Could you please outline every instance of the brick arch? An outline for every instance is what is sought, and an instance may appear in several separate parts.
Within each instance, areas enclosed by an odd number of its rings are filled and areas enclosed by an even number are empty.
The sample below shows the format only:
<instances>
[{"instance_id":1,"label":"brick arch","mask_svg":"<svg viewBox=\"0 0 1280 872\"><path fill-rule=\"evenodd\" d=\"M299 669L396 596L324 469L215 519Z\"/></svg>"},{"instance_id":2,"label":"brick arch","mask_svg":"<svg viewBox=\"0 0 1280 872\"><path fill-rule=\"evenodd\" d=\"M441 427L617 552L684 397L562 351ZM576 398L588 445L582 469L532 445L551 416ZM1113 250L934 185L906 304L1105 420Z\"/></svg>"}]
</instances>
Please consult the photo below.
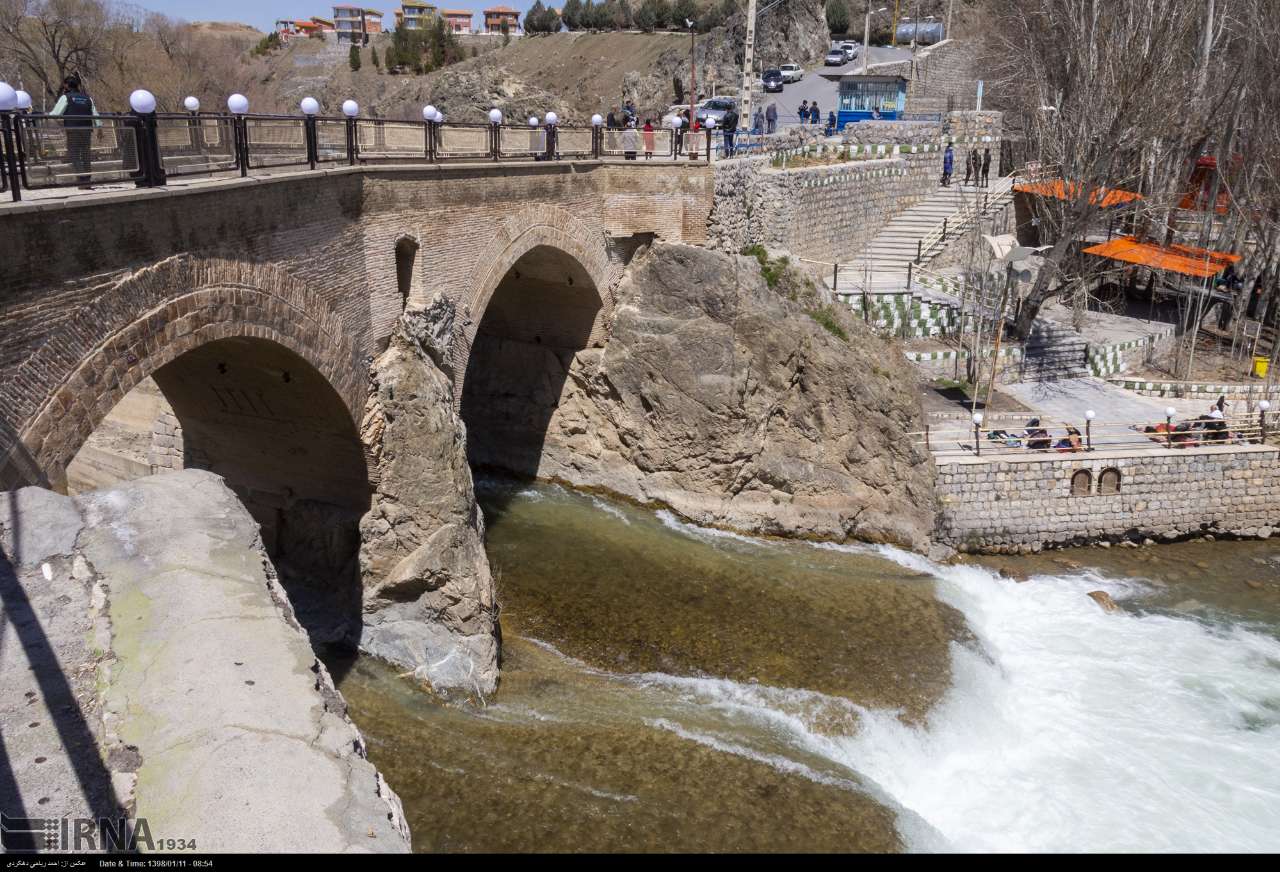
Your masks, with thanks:
<instances>
[{"instance_id":1,"label":"brick arch","mask_svg":"<svg viewBox=\"0 0 1280 872\"><path fill-rule=\"evenodd\" d=\"M11 447L0 469L4 477L31 482L31 468L39 469L45 481L60 485L67 464L111 409L137 384L184 353L214 340L237 337L266 340L288 349L309 363L339 395L357 430L364 403L363 377L356 349L328 306L286 273L276 267L178 257L127 277L110 295L117 307L112 313L101 312L96 344L78 357L36 412L17 426L17 444ZM149 308L131 311L118 303L124 298L154 303Z\"/></svg>"},{"instance_id":2,"label":"brick arch","mask_svg":"<svg viewBox=\"0 0 1280 872\"><path fill-rule=\"evenodd\" d=\"M613 289L621 273L611 258L607 238L561 207L543 205L525 208L506 219L476 262L480 265L464 298L468 317L461 322L454 344L455 404L460 404L468 356L486 309L499 284L519 259L536 247L543 246L561 251L578 262L590 277L601 302L601 317L604 323L611 323L614 305Z\"/></svg>"}]
</instances>

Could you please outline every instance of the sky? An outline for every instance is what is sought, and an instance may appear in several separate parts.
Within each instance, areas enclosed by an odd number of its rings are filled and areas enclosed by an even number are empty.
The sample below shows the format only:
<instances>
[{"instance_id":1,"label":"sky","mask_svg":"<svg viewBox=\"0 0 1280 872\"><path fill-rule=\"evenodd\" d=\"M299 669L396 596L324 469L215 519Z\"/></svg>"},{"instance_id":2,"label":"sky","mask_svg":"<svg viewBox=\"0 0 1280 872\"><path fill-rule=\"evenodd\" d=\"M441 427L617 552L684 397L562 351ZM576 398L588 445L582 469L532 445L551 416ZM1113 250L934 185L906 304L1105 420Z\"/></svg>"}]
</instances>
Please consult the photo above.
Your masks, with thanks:
<instances>
[{"instance_id":1,"label":"sky","mask_svg":"<svg viewBox=\"0 0 1280 872\"><path fill-rule=\"evenodd\" d=\"M262 31L269 31L277 19L307 19L313 16L331 18L333 2L352 4L352 0L203 0L142 0L137 4L147 9L190 21L235 21L251 25ZM532 4L533 0L438 0L437 5L443 8L480 10L488 6L504 5L524 11ZM384 12L383 24L388 30L394 26L394 10L399 8L399 0L365 0L367 7ZM478 14L473 20L473 27L479 25L481 18Z\"/></svg>"}]
</instances>

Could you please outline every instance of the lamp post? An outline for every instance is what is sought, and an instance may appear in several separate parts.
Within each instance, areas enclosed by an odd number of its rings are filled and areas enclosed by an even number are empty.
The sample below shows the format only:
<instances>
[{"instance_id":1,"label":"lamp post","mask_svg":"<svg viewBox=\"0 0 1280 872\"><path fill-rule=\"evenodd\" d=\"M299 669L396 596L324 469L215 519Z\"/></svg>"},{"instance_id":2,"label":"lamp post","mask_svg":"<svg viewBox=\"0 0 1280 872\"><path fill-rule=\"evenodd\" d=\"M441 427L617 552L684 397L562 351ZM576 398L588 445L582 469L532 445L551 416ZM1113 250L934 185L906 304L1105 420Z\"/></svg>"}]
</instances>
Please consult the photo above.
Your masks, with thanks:
<instances>
[{"instance_id":1,"label":"lamp post","mask_svg":"<svg viewBox=\"0 0 1280 872\"><path fill-rule=\"evenodd\" d=\"M1090 409L1085 412L1086 424L1086 451L1092 451L1091 432L1091 428L1092 420L1096 417L1096 412L1092 409Z\"/></svg>"},{"instance_id":2,"label":"lamp post","mask_svg":"<svg viewBox=\"0 0 1280 872\"><path fill-rule=\"evenodd\" d=\"M129 102L133 115L136 120L135 133L137 140L137 154L140 174L135 184L139 187L165 186L165 174L161 164L158 148L156 113L156 99L152 93L144 89L136 89L129 95Z\"/></svg>"},{"instance_id":3,"label":"lamp post","mask_svg":"<svg viewBox=\"0 0 1280 872\"><path fill-rule=\"evenodd\" d=\"M317 126L315 117L320 108L318 101L311 97L305 97L300 102L299 107L304 116L304 133L309 165L311 169L315 169L318 161L318 141Z\"/></svg>"},{"instance_id":4,"label":"lamp post","mask_svg":"<svg viewBox=\"0 0 1280 872\"><path fill-rule=\"evenodd\" d=\"M977 456L981 456L981 426L984 417L981 412L973 412L972 419L974 427L975 445L975 452Z\"/></svg>"},{"instance_id":5,"label":"lamp post","mask_svg":"<svg viewBox=\"0 0 1280 872\"><path fill-rule=\"evenodd\" d=\"M349 99L344 101L341 108L346 120L346 142L349 165L355 165L358 149L357 126L357 118L359 110L359 105L355 100Z\"/></svg>"},{"instance_id":6,"label":"lamp post","mask_svg":"<svg viewBox=\"0 0 1280 872\"><path fill-rule=\"evenodd\" d=\"M11 116L11 112L17 108L17 91L4 82L0 82L0 133L2 133L5 159L5 171L10 183L11 193L13 201L19 201L21 196L14 144L14 134Z\"/></svg>"},{"instance_id":7,"label":"lamp post","mask_svg":"<svg viewBox=\"0 0 1280 872\"><path fill-rule=\"evenodd\" d=\"M546 156L548 160L554 159L558 159L559 155L558 150L558 115L553 111L549 111L544 114L546 145Z\"/></svg>"},{"instance_id":8,"label":"lamp post","mask_svg":"<svg viewBox=\"0 0 1280 872\"><path fill-rule=\"evenodd\" d=\"M503 119L503 115L501 111L495 107L490 110L488 114L488 118L490 125L490 152L493 160L498 161L500 153L500 129Z\"/></svg>"},{"instance_id":9,"label":"lamp post","mask_svg":"<svg viewBox=\"0 0 1280 872\"><path fill-rule=\"evenodd\" d=\"M248 156L247 130L244 115L249 111L249 101L243 94L233 93L227 100L227 109L234 116L232 120L233 128L233 138L241 177L247 176Z\"/></svg>"},{"instance_id":10,"label":"lamp post","mask_svg":"<svg viewBox=\"0 0 1280 872\"><path fill-rule=\"evenodd\" d=\"M1170 406L1165 409L1166 419L1166 439L1167 447L1172 447L1172 438L1173 427L1172 423L1173 419L1176 414L1176 409Z\"/></svg>"},{"instance_id":11,"label":"lamp post","mask_svg":"<svg viewBox=\"0 0 1280 872\"><path fill-rule=\"evenodd\" d=\"M593 134L592 138L593 148L593 156L597 159L601 158L602 148L602 127L604 120L602 116L597 113L592 116L591 121Z\"/></svg>"}]
</instances>

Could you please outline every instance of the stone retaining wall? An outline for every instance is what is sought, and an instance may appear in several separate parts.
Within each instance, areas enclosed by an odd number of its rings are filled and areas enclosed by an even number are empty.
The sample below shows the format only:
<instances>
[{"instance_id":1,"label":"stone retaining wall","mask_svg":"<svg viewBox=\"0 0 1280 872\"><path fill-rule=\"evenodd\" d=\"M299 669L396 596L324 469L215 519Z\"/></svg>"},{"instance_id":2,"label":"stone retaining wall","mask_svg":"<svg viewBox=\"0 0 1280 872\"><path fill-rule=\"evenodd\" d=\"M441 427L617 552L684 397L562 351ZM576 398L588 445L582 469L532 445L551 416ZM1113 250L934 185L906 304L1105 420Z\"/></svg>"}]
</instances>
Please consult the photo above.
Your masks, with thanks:
<instances>
[{"instance_id":1,"label":"stone retaining wall","mask_svg":"<svg viewBox=\"0 0 1280 872\"><path fill-rule=\"evenodd\" d=\"M937 539L963 552L1025 552L1102 540L1111 541L1151 538L1171 540L1189 535L1212 533L1267 538L1280 523L1280 449L1250 445L1189 449L1160 449L1063 454L1053 453L993 458L948 458L937 462L937 491L941 503ZM1120 476L1118 493L1100 493L1104 470L1117 470ZM1072 495L1073 475L1085 470L1089 480L1088 494Z\"/></svg>"},{"instance_id":2,"label":"stone retaining wall","mask_svg":"<svg viewBox=\"0 0 1280 872\"><path fill-rule=\"evenodd\" d=\"M974 46L953 40L945 40L935 45L918 50L914 59L870 65L868 72L874 75L899 75L909 80L906 111L922 113L969 109L976 105L978 75Z\"/></svg>"}]
</instances>

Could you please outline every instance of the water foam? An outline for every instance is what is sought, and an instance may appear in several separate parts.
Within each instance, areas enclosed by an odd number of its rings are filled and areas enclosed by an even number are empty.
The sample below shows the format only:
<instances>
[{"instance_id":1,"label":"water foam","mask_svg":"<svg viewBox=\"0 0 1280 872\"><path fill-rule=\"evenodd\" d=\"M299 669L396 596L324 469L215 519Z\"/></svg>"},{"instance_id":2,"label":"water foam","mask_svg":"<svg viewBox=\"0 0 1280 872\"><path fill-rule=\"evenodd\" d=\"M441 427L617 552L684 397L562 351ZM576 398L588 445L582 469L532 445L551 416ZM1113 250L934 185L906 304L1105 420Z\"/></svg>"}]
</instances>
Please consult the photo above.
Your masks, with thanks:
<instances>
[{"instance_id":1,"label":"water foam","mask_svg":"<svg viewBox=\"0 0 1280 872\"><path fill-rule=\"evenodd\" d=\"M984 648L981 654L959 645L953 646L953 686L922 728L906 726L889 712L865 712L860 731L845 737L802 736L805 744L873 780L902 806L917 812L958 850L1127 851L1263 851L1280 847L1280 640L1241 628L1160 615L1108 614L1085 595L1100 586L1118 600L1138 594L1142 586L1082 574L1017 583L973 566L944 567L895 549L882 548L885 558L937 578L940 598L961 610Z\"/></svg>"}]
</instances>

